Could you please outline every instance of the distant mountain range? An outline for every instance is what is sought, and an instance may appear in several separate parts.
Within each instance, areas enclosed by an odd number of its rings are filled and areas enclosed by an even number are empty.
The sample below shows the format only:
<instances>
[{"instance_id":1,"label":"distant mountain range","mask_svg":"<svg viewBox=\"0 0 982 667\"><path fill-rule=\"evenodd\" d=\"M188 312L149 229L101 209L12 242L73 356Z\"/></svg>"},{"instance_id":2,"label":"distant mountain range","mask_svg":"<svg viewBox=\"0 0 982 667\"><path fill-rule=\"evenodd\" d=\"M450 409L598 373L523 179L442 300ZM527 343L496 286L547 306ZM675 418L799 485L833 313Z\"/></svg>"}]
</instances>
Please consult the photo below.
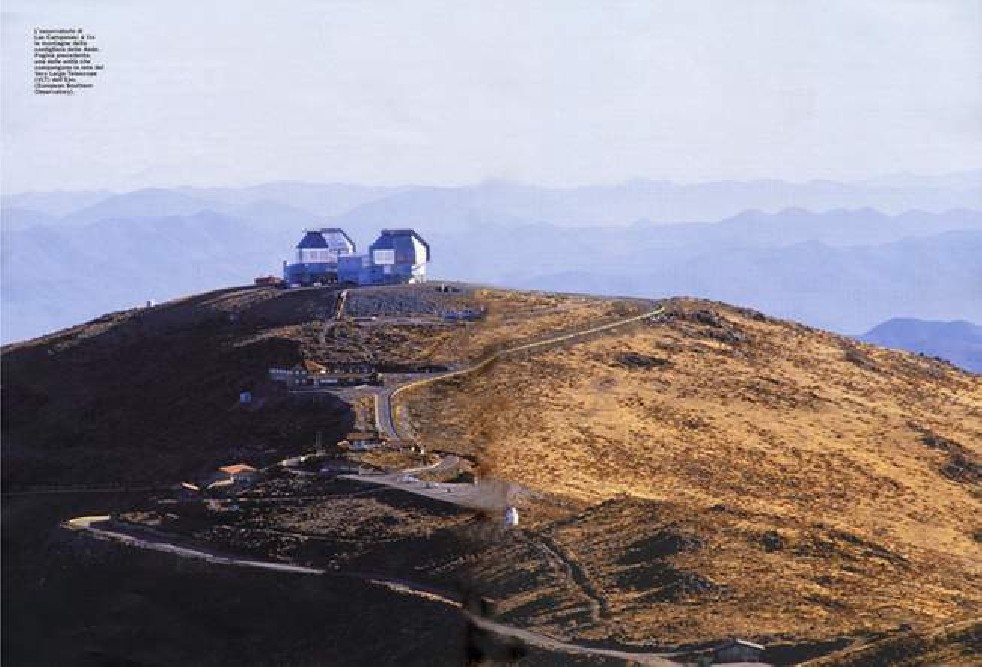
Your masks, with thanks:
<instances>
[{"instance_id":1,"label":"distant mountain range","mask_svg":"<svg viewBox=\"0 0 982 667\"><path fill-rule=\"evenodd\" d=\"M925 185L885 183L847 184L827 182L796 184L772 181L686 185L641 180L616 186L555 189L496 182L461 188L408 187L392 188L337 184L274 183L245 188L146 189L128 193L32 193L2 197L3 341L29 337L119 308L250 281L258 274L279 273L281 261L291 256L301 227L342 226L364 247L384 227L415 226L434 247L431 274L437 277L550 290L652 296L688 294L748 305L844 333L856 333L899 314L931 320L982 319L982 184L971 189L971 178L950 178Z\"/></svg>"},{"instance_id":2,"label":"distant mountain range","mask_svg":"<svg viewBox=\"0 0 982 667\"><path fill-rule=\"evenodd\" d=\"M83 208L97 203L114 195L112 191L104 190L94 191L70 191L32 192L16 194L5 194L0 197L0 207L5 210L10 209L26 209L45 214L52 217L64 216Z\"/></svg>"},{"instance_id":3,"label":"distant mountain range","mask_svg":"<svg viewBox=\"0 0 982 667\"><path fill-rule=\"evenodd\" d=\"M388 187L290 182L271 183L241 188L159 188L116 194L103 191L14 194L2 196L2 209L24 209L62 218L68 223L83 223L113 217L153 217L194 214L205 209L234 216L250 205L265 202L291 207L321 218L328 217L393 226L399 224L454 228L465 222L546 223L565 227L623 225L642 220L658 223L718 220L752 208L774 213L787 207L821 211L843 208L874 208L892 215L910 210L937 212L959 208L982 209L982 172L967 172L947 177L920 180L898 177L858 183L823 181L793 183L777 180L733 181L687 184L639 179L616 185L563 188L547 188L502 181L490 181L471 186L451 187L415 186Z\"/></svg>"},{"instance_id":4,"label":"distant mountain range","mask_svg":"<svg viewBox=\"0 0 982 667\"><path fill-rule=\"evenodd\" d=\"M638 221L664 223L719 220L749 209L776 212L790 207L817 211L871 207L892 215L910 210L938 212L959 208L982 209L982 181L973 189L953 189L933 187L902 188L817 181L799 184L779 181L720 182L689 185L640 180L614 186L559 189L525 186L504 182L490 182L467 188L412 188L362 205L340 216L339 221L366 221L377 224L399 219L408 225L428 224L443 229L453 229L462 222L485 223L513 223L519 221L573 227L622 225Z\"/></svg>"},{"instance_id":5,"label":"distant mountain range","mask_svg":"<svg viewBox=\"0 0 982 667\"><path fill-rule=\"evenodd\" d=\"M249 221L268 227L282 225L301 226L318 224L322 216L290 204L270 199L247 199L237 202L228 199L206 198L180 191L160 189L146 189L129 193L109 196L60 216L43 210L5 204L2 210L3 228L9 232L41 225L57 228L79 227L105 220L137 220L192 216L204 213L216 213ZM14 202L24 202L25 197L14 197Z\"/></svg>"},{"instance_id":6,"label":"distant mountain range","mask_svg":"<svg viewBox=\"0 0 982 667\"><path fill-rule=\"evenodd\" d=\"M928 321L910 318L894 318L876 326L860 337L864 341L887 347L906 350L945 359L960 367L978 373L982 373L982 327L966 321Z\"/></svg>"},{"instance_id":7,"label":"distant mountain range","mask_svg":"<svg viewBox=\"0 0 982 667\"><path fill-rule=\"evenodd\" d=\"M639 243L616 259L604 252L594 252L584 268L562 268L563 258L544 254L538 265L525 268L503 284L548 290L631 295L692 295L756 307L777 315L840 332L858 332L902 312L930 319L982 318L982 301L978 298L982 281L982 231L958 231L886 243L838 247L811 240L786 246L718 246L707 243L660 249ZM467 272L466 257L459 253L452 260L460 265L460 272ZM492 269L485 269L482 277L490 281Z\"/></svg>"},{"instance_id":8,"label":"distant mountain range","mask_svg":"<svg viewBox=\"0 0 982 667\"><path fill-rule=\"evenodd\" d=\"M242 220L207 212L184 217L176 216L130 220L106 220L84 226L63 228L41 227L3 233L2 290L3 317L1 324L4 342L26 338L96 317L101 313L144 304L148 300L161 300L197 292L210 287L251 282L253 276L277 271L278 249L294 242L292 234L277 237Z\"/></svg>"}]
</instances>

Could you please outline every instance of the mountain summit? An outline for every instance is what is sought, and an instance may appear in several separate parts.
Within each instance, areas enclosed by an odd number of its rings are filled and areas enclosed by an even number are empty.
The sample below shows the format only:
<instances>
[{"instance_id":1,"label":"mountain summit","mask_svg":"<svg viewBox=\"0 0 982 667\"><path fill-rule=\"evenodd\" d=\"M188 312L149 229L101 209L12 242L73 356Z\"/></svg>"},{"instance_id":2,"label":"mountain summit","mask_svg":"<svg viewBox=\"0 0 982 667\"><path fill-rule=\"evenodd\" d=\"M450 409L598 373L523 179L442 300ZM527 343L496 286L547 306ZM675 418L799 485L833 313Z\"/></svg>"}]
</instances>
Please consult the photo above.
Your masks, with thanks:
<instances>
[{"instance_id":1,"label":"mountain summit","mask_svg":"<svg viewBox=\"0 0 982 667\"><path fill-rule=\"evenodd\" d=\"M460 284L433 283L393 287L221 290L148 308L119 312L42 338L4 347L4 488L90 484L164 487L201 479L232 464L261 476L240 498L250 509L227 511L221 502L182 500L120 514L121 526L148 528L199 548L243 551L275 561L393 578L416 591L493 599L498 628L521 630L538 643L559 636L579 647L613 646L623 651L666 645L675 655L737 635L799 657L892 636L899 628L967 621L982 612L978 489L982 476L982 379L939 360L887 349L718 302L683 298L654 301L481 288ZM521 523L504 528L498 515L506 505L516 506Z\"/></svg>"}]
</instances>

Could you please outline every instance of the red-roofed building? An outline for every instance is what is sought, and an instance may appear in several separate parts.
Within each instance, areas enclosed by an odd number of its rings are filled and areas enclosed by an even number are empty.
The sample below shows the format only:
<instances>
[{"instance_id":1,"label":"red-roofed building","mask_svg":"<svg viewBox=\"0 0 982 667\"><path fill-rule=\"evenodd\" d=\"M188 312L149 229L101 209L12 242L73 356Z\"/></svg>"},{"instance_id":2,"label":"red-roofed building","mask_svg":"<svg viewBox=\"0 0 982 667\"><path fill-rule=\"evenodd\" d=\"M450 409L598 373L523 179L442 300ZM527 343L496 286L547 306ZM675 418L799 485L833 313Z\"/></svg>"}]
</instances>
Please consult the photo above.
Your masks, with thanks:
<instances>
[{"instance_id":1,"label":"red-roofed building","mask_svg":"<svg viewBox=\"0 0 982 667\"><path fill-rule=\"evenodd\" d=\"M219 467L219 472L224 474L230 480L234 482L247 482L252 481L256 477L258 473L257 469L247 464L241 463Z\"/></svg>"}]
</instances>

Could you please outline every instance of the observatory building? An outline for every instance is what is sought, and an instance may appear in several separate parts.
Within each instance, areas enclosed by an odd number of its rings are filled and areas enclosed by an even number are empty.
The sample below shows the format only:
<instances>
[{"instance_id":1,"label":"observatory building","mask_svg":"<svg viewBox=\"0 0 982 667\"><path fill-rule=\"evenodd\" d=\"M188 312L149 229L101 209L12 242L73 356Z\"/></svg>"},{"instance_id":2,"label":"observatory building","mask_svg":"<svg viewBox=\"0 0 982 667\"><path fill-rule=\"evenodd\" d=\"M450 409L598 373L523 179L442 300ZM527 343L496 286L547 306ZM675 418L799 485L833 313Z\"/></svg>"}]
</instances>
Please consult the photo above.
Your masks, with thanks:
<instances>
[{"instance_id":1,"label":"observatory building","mask_svg":"<svg viewBox=\"0 0 982 667\"><path fill-rule=\"evenodd\" d=\"M292 264L284 263L284 281L287 286L338 283L364 285L402 284L424 282L426 277L426 266L430 259L430 246L414 229L384 229L365 255L357 255L355 244L343 230L335 228L307 231L297 246L297 262Z\"/></svg>"},{"instance_id":2,"label":"observatory building","mask_svg":"<svg viewBox=\"0 0 982 667\"><path fill-rule=\"evenodd\" d=\"M324 228L317 230L305 230L304 236L297 245L296 262L291 264L284 263L284 279L287 284L310 285L316 283L323 284L337 282L339 258L353 255L356 250L355 242L340 228Z\"/></svg>"}]
</instances>

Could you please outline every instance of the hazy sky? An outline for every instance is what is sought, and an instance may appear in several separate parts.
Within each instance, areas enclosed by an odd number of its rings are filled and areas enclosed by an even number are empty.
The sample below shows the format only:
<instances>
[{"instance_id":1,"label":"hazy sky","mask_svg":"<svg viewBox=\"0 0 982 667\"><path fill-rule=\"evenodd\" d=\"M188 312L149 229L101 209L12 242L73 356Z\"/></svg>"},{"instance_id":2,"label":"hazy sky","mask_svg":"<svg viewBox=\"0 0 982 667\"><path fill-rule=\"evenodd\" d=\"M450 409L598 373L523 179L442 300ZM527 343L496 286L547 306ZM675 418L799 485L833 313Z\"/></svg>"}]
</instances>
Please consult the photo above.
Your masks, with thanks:
<instances>
[{"instance_id":1,"label":"hazy sky","mask_svg":"<svg viewBox=\"0 0 982 667\"><path fill-rule=\"evenodd\" d=\"M2 39L2 170L4 191L98 188L125 189L155 185L233 185L286 179L394 184L463 184L494 177L543 184L605 183L639 177L687 181L730 178L859 178L900 171L936 173L982 166L982 0L663 1L633 2L352 1L4 0ZM106 70L92 89L71 97L32 95L31 38L33 27L82 27L97 36Z\"/></svg>"}]
</instances>

